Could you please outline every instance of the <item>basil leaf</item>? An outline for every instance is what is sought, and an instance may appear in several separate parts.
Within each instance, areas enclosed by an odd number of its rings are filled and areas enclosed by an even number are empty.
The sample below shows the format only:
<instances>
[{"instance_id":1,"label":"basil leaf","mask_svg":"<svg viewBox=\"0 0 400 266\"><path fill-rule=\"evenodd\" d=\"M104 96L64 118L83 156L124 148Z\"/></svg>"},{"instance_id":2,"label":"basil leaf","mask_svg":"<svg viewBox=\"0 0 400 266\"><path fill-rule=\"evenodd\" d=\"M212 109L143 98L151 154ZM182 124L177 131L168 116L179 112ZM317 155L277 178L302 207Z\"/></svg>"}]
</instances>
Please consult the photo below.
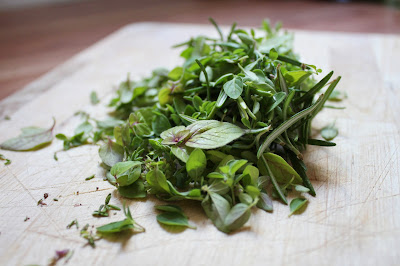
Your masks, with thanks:
<instances>
[{"instance_id":1,"label":"basil leaf","mask_svg":"<svg viewBox=\"0 0 400 266\"><path fill-rule=\"evenodd\" d=\"M229 143L245 134L245 130L237 126L230 123L224 122L220 122L212 120L202 120L194 123L187 127L187 129L194 133L184 145L194 148L207 149L213 149L218 148L224 146ZM209 123L209 125L206 124Z\"/></svg>"}]
</instances>

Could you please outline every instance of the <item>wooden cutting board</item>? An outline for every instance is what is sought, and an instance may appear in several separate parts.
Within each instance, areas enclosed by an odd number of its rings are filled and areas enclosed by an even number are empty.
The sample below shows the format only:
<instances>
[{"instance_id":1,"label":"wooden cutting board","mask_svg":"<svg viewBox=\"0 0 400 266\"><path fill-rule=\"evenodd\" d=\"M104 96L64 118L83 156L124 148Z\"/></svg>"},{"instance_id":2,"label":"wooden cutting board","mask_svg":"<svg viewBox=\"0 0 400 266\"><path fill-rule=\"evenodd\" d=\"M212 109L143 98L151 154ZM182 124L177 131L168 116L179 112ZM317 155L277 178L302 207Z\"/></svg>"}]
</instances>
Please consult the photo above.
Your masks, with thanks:
<instances>
[{"instance_id":1,"label":"wooden cutting board","mask_svg":"<svg viewBox=\"0 0 400 266\"><path fill-rule=\"evenodd\" d=\"M183 208L198 229L174 233L166 231L157 223L153 206L159 202L153 198L143 201L127 201L137 222L146 228L146 232L134 235L122 234L107 240L98 240L96 249L86 246L77 229L65 229L68 223L77 218L81 227L88 223L95 226L122 219L122 211L108 218L94 218L90 214L102 204L107 194L112 193L111 203L121 206L123 200L103 178L105 173L99 165L98 146L86 146L59 153L57 162L53 158L53 153L62 148L62 142L55 139L50 147L34 152L20 152L0 151L13 162L8 166L0 165L0 265L46 264L56 250L74 249L69 265L316 265L397 265L400 258L400 178L399 170L400 120L400 36L296 31L294 48L302 57L304 62L316 65L327 72L332 69L343 77L337 89L346 91L348 98L338 105L346 106L345 110L324 110L314 125L316 130L335 120L340 133L336 140L338 146L331 148L310 148L304 155L318 197L311 198L305 213L288 218L289 208L275 201L273 214L256 209L243 230L230 235L219 232L206 217L198 203L184 203ZM181 62L178 58L180 50L169 48L174 44L184 41L197 34L215 34L214 29L207 26L149 23L141 23L127 26L86 50L23 89L0 102L0 142L19 134L20 128L32 125L50 128L54 116L57 122L55 133L62 132L70 136L81 119L73 114L80 109L96 117L106 117L106 104L112 96L118 83L130 73L132 78L139 78L149 74L152 69L162 66L172 68ZM90 105L89 95L94 89L102 100L100 105ZM36 203L48 192L47 206L39 207ZM84 178L96 173L96 178L86 182ZM12 120L3 120L7 114ZM31 218L24 223L25 216Z\"/></svg>"}]
</instances>

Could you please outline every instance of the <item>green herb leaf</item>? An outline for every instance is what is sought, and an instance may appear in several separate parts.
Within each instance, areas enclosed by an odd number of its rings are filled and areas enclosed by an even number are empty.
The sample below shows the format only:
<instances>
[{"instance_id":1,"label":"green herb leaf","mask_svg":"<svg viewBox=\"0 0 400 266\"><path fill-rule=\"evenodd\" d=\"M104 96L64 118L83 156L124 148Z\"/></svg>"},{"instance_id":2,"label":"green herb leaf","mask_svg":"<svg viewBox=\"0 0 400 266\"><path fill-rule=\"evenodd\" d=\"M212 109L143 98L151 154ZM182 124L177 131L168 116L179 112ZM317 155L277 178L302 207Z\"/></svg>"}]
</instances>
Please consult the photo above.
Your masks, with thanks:
<instances>
[{"instance_id":1,"label":"green herb leaf","mask_svg":"<svg viewBox=\"0 0 400 266\"><path fill-rule=\"evenodd\" d=\"M157 216L157 221L162 224L173 226L180 226L187 227L192 229L196 229L197 228L190 225L189 224L187 217L182 213L176 212L166 212L158 215Z\"/></svg>"},{"instance_id":2,"label":"green herb leaf","mask_svg":"<svg viewBox=\"0 0 400 266\"><path fill-rule=\"evenodd\" d=\"M121 196L127 198L133 199L138 198L145 198L147 194L142 180L139 179L130 185L126 186L122 186L118 187L118 191Z\"/></svg>"},{"instance_id":3,"label":"green herb leaf","mask_svg":"<svg viewBox=\"0 0 400 266\"><path fill-rule=\"evenodd\" d=\"M335 123L331 123L333 124L328 125L321 129L321 135L326 141L330 141L334 139L338 134L338 130L335 126Z\"/></svg>"},{"instance_id":4,"label":"green herb leaf","mask_svg":"<svg viewBox=\"0 0 400 266\"><path fill-rule=\"evenodd\" d=\"M103 162L105 164L111 167L115 164L122 161L124 157L124 148L120 145L115 143L109 139L107 143L101 146L99 150L99 155Z\"/></svg>"},{"instance_id":5,"label":"green herb leaf","mask_svg":"<svg viewBox=\"0 0 400 266\"><path fill-rule=\"evenodd\" d=\"M189 176L195 180L196 180L201 177L205 169L207 164L206 157L204 153L201 149L196 149L191 152L186 164L186 169Z\"/></svg>"},{"instance_id":6,"label":"green herb leaf","mask_svg":"<svg viewBox=\"0 0 400 266\"><path fill-rule=\"evenodd\" d=\"M225 91L226 95L233 99L236 99L242 94L243 90L243 83L241 79L241 78L236 76L231 80L227 82L223 85L224 93Z\"/></svg>"},{"instance_id":7,"label":"green herb leaf","mask_svg":"<svg viewBox=\"0 0 400 266\"><path fill-rule=\"evenodd\" d=\"M131 230L136 233L144 232L146 230L145 229L134 221L131 215L129 208L124 206L124 212L126 216L126 219L119 221L110 223L96 228L98 232L104 234L121 232L127 230Z\"/></svg>"},{"instance_id":8,"label":"green herb leaf","mask_svg":"<svg viewBox=\"0 0 400 266\"><path fill-rule=\"evenodd\" d=\"M301 211L303 207L305 207L308 201L307 199L303 198L294 198L290 203L290 211L289 217L297 212Z\"/></svg>"},{"instance_id":9,"label":"green herb leaf","mask_svg":"<svg viewBox=\"0 0 400 266\"><path fill-rule=\"evenodd\" d=\"M127 186L133 183L140 177L141 171L140 165L143 163L136 161L126 161L124 162L119 162L113 165L113 166L110 171L111 175L112 175L116 178L116 182L121 186Z\"/></svg>"}]
</instances>

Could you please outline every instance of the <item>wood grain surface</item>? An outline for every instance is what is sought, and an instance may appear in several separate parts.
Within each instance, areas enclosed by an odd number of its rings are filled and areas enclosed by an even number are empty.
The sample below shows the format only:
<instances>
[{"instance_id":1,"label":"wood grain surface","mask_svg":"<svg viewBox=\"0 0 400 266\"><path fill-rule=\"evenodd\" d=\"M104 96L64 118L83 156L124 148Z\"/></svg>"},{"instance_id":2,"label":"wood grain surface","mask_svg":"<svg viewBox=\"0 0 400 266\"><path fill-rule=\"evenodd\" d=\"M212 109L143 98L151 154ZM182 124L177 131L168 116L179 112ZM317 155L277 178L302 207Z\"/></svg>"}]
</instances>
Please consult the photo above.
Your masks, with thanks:
<instances>
[{"instance_id":1,"label":"wood grain surface","mask_svg":"<svg viewBox=\"0 0 400 266\"><path fill-rule=\"evenodd\" d=\"M0 11L0 99L4 98L68 59L72 56L125 25L130 23L146 21L195 23L208 24L208 18L212 17L221 24L229 25L236 21L240 25L258 27L263 19L268 18L273 22L282 21L285 27L306 30L319 30L372 33L400 33L400 9L372 2L350 1L333 1L297 0L283 1L249 0L245 2L238 0L129 0L80 0L69 3L58 3L22 9Z\"/></svg>"},{"instance_id":2,"label":"wood grain surface","mask_svg":"<svg viewBox=\"0 0 400 266\"><path fill-rule=\"evenodd\" d=\"M345 110L324 109L314 125L315 131L336 119L339 135L335 140L338 145L332 148L310 148L305 154L308 171L317 193L303 214L289 217L289 208L275 201L273 214L254 209L252 217L241 231L228 235L219 232L206 217L198 203L184 203L182 207L198 230L188 229L182 232L168 232L157 223L153 206L159 201L151 197L145 201L127 201L137 222L146 228L146 232L139 234L122 234L98 241L95 250L86 245L76 228L66 229L68 223L77 218L81 227L87 223L97 226L124 218L120 211L108 218L94 218L90 214L102 204L107 194L112 193L112 204L121 206L124 201L103 178L105 173L99 165L98 146L86 146L59 153L57 162L52 154L62 148L62 143L55 139L50 146L35 152L20 152L0 151L13 162L8 166L0 165L0 265L46 264L56 250L73 249L74 254L68 265L387 265L397 265L400 258L400 175L399 170L400 114L400 37L391 35L296 31L295 48L305 62L315 64L324 70L323 74L332 69L342 78L338 88L348 93L348 99L338 105L346 106ZM0 117L10 116L12 120L0 120L0 142L18 134L20 128L32 125L49 127L54 116L57 122L55 133L63 132L70 136L81 119L73 114L78 110L83 110L96 117L105 117L108 110L105 105L111 98L118 83L130 72L133 79L148 75L153 68L163 66L170 68L178 64L178 51L169 47L196 34L215 34L214 29L207 26L151 23L140 23L127 26L79 54L15 94L0 102ZM94 89L102 99L101 104L94 106L90 104L89 95ZM47 206L39 207L36 202L48 193ZM86 182L84 178L96 173L96 178ZM31 218L24 223L25 216Z\"/></svg>"}]
</instances>

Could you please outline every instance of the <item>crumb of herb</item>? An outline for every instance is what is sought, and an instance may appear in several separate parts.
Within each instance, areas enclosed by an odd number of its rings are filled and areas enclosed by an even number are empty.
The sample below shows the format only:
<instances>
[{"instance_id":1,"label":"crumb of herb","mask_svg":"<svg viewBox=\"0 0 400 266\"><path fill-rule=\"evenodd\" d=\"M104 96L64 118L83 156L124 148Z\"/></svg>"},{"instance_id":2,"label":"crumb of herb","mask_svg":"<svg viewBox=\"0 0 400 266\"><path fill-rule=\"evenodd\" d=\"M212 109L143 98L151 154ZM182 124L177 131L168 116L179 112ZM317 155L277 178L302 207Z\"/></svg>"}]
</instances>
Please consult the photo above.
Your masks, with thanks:
<instances>
[{"instance_id":1,"label":"crumb of herb","mask_svg":"<svg viewBox=\"0 0 400 266\"><path fill-rule=\"evenodd\" d=\"M47 205L47 204L43 202L43 199L41 199L37 202L37 206L42 206L40 207Z\"/></svg>"},{"instance_id":2,"label":"crumb of herb","mask_svg":"<svg viewBox=\"0 0 400 266\"><path fill-rule=\"evenodd\" d=\"M75 225L78 230L79 228L79 227L77 219L74 220L70 222L71 223L66 226L67 229L69 229L73 226Z\"/></svg>"},{"instance_id":3,"label":"crumb of herb","mask_svg":"<svg viewBox=\"0 0 400 266\"><path fill-rule=\"evenodd\" d=\"M28 221L30 218L31 217L26 216L26 219L25 217L24 222Z\"/></svg>"}]
</instances>

